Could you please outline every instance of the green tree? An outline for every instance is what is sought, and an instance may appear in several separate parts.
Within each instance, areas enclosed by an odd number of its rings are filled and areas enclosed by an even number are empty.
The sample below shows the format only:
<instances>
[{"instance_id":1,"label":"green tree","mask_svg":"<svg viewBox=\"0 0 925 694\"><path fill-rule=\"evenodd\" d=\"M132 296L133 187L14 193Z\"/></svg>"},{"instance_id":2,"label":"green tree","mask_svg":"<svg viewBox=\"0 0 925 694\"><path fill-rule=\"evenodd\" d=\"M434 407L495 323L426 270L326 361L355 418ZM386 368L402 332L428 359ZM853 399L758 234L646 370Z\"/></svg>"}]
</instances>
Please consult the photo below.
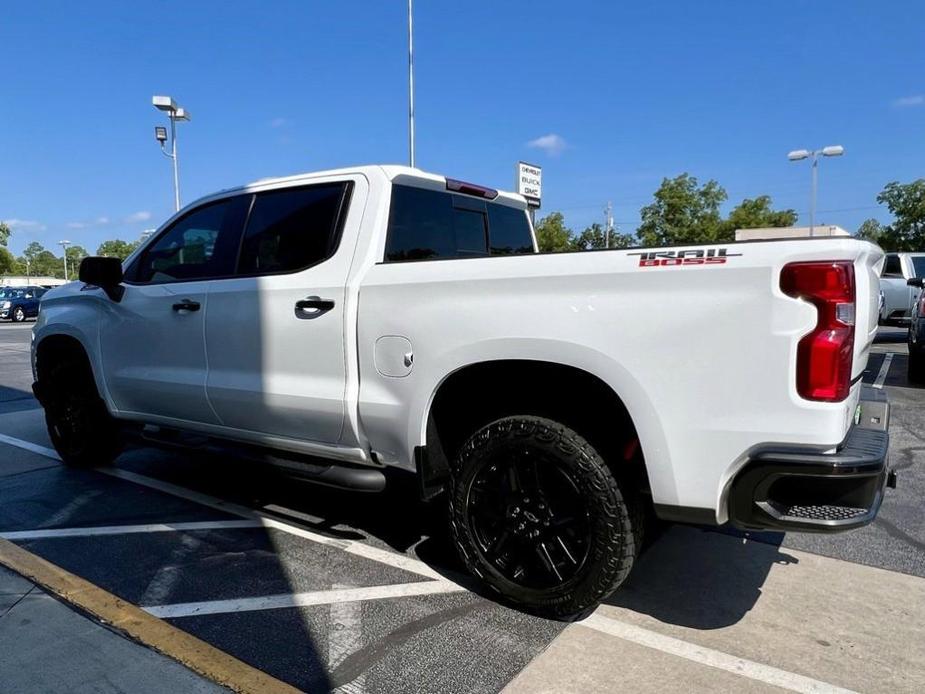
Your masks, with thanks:
<instances>
[{"instance_id":1,"label":"green tree","mask_svg":"<svg viewBox=\"0 0 925 694\"><path fill-rule=\"evenodd\" d=\"M69 274L76 275L81 261L90 254L88 252L84 247L77 245L67 247L66 252L67 263L69 270Z\"/></svg>"},{"instance_id":2,"label":"green tree","mask_svg":"<svg viewBox=\"0 0 925 694\"><path fill-rule=\"evenodd\" d=\"M883 232L881 245L888 251L919 251L925 248L925 179L919 179L907 184L901 184L895 181L888 183L877 197L878 203L886 204L895 219Z\"/></svg>"},{"instance_id":3,"label":"green tree","mask_svg":"<svg viewBox=\"0 0 925 694\"><path fill-rule=\"evenodd\" d=\"M9 274L17 274L18 266L16 259L10 251L4 246L0 245L0 275Z\"/></svg>"},{"instance_id":4,"label":"green tree","mask_svg":"<svg viewBox=\"0 0 925 694\"><path fill-rule=\"evenodd\" d=\"M31 262L31 276L49 276L62 278L64 274L63 260L55 255L47 249L43 249L36 254Z\"/></svg>"},{"instance_id":5,"label":"green tree","mask_svg":"<svg viewBox=\"0 0 925 694\"><path fill-rule=\"evenodd\" d=\"M23 256L29 263L34 265L36 259L40 254L46 250L38 241L34 241L29 243L23 253Z\"/></svg>"},{"instance_id":6,"label":"green tree","mask_svg":"<svg viewBox=\"0 0 925 694\"><path fill-rule=\"evenodd\" d=\"M708 243L732 240L733 234L723 223L719 208L727 198L726 191L715 181L711 180L699 187L697 178L685 173L672 179L665 178L654 195L655 201L641 209L642 222L637 231L637 235L644 246L658 246L672 244L683 244Z\"/></svg>"},{"instance_id":7,"label":"green tree","mask_svg":"<svg viewBox=\"0 0 925 694\"><path fill-rule=\"evenodd\" d=\"M797 219L797 213L794 209L778 210L771 209L771 196L763 195L753 199L746 199L731 211L724 223L724 234L733 237L736 229L783 227L793 226Z\"/></svg>"},{"instance_id":8,"label":"green tree","mask_svg":"<svg viewBox=\"0 0 925 694\"><path fill-rule=\"evenodd\" d=\"M539 250L544 253L565 251L570 250L573 233L565 224L563 215L559 212L552 212L537 223L535 228Z\"/></svg>"},{"instance_id":9,"label":"green tree","mask_svg":"<svg viewBox=\"0 0 925 694\"><path fill-rule=\"evenodd\" d=\"M886 229L878 220L872 218L864 221L859 227L855 235L859 239L870 241L879 245L883 245L883 239Z\"/></svg>"},{"instance_id":10,"label":"green tree","mask_svg":"<svg viewBox=\"0 0 925 694\"><path fill-rule=\"evenodd\" d=\"M11 228L4 222L0 220L0 246L4 247L8 245L8 242L12 232Z\"/></svg>"},{"instance_id":11,"label":"green tree","mask_svg":"<svg viewBox=\"0 0 925 694\"><path fill-rule=\"evenodd\" d=\"M116 257L124 261L135 249L138 245L138 242L128 242L118 239L104 241L98 248L96 254L100 256Z\"/></svg>"},{"instance_id":12,"label":"green tree","mask_svg":"<svg viewBox=\"0 0 925 694\"><path fill-rule=\"evenodd\" d=\"M606 233L602 225L598 223L594 223L588 227L579 235L571 239L570 246L571 250L587 250L608 248L627 248L633 245L634 238L630 235L622 234L614 231L610 235L608 246Z\"/></svg>"}]
</instances>

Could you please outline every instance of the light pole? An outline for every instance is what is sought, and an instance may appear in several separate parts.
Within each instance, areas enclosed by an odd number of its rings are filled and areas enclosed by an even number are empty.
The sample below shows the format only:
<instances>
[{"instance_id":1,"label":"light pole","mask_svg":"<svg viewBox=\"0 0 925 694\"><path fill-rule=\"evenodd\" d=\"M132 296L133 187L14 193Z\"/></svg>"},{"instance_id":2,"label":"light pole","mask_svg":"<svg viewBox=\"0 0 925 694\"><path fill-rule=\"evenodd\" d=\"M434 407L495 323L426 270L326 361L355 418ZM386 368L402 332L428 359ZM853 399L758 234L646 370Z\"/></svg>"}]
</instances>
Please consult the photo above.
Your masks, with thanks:
<instances>
[{"instance_id":1,"label":"light pole","mask_svg":"<svg viewBox=\"0 0 925 694\"><path fill-rule=\"evenodd\" d=\"M67 252L67 246L72 243L68 240L59 241L59 245L61 245L63 249L64 271L64 277L65 281L68 281L68 272L66 252Z\"/></svg>"},{"instance_id":2,"label":"light pole","mask_svg":"<svg viewBox=\"0 0 925 694\"><path fill-rule=\"evenodd\" d=\"M176 121L187 121L191 120L189 112L185 109L177 106L173 98L169 96L153 96L152 103L157 109L166 113L170 122L170 135L171 151L167 153L165 144L168 139L166 129L162 126L155 126L155 136L161 147L162 153L173 161L174 190L175 194L175 209L179 212L180 206L177 142L176 135Z\"/></svg>"},{"instance_id":3,"label":"light pole","mask_svg":"<svg viewBox=\"0 0 925 694\"><path fill-rule=\"evenodd\" d=\"M811 166L812 172L812 185L810 215L810 236L814 236L816 198L817 196L817 183L818 175L817 171L818 163L818 158L820 155L825 157L840 156L844 154L844 147L840 145L827 146L819 150L795 150L787 154L790 161L799 161L804 159L811 158L812 162Z\"/></svg>"},{"instance_id":4,"label":"light pole","mask_svg":"<svg viewBox=\"0 0 925 694\"><path fill-rule=\"evenodd\" d=\"M409 161L412 168L415 166L414 133L414 95L413 72L413 0L408 0L408 68L409 90Z\"/></svg>"}]
</instances>

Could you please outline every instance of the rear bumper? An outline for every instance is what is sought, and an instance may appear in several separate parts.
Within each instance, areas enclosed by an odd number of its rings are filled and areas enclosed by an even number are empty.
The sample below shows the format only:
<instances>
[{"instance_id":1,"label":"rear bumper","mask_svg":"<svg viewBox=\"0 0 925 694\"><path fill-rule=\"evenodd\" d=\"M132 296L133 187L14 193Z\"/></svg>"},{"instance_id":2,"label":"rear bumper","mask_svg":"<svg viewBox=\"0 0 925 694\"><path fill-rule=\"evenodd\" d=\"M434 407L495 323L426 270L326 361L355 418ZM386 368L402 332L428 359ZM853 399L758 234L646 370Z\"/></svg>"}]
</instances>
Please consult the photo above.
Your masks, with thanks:
<instances>
[{"instance_id":1,"label":"rear bumper","mask_svg":"<svg viewBox=\"0 0 925 694\"><path fill-rule=\"evenodd\" d=\"M766 446L754 450L731 484L729 495L729 519L734 526L747 530L762 529L813 532L831 532L856 528L870 523L875 517L881 504L885 488L895 486L895 474L887 470L889 404L883 391L864 387L859 405L859 418L841 445L832 453L782 446Z\"/></svg>"}]
</instances>

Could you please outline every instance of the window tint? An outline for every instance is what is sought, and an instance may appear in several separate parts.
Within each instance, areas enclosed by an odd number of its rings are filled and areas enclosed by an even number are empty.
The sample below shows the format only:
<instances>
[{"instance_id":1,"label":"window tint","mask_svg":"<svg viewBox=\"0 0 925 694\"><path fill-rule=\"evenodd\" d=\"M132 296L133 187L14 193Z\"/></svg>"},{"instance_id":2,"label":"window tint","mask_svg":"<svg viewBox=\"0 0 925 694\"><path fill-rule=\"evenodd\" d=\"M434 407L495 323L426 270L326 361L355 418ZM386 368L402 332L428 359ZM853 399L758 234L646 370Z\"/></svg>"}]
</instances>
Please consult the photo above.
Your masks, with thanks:
<instances>
[{"instance_id":1,"label":"window tint","mask_svg":"<svg viewBox=\"0 0 925 694\"><path fill-rule=\"evenodd\" d=\"M488 209L491 250L491 255L533 254L535 252L526 211L500 204L489 204Z\"/></svg>"},{"instance_id":2,"label":"window tint","mask_svg":"<svg viewBox=\"0 0 925 694\"><path fill-rule=\"evenodd\" d=\"M491 254L533 253L532 239L525 211L460 195L393 184L388 234L385 257L389 261L394 261L485 256L489 254L488 238L491 238Z\"/></svg>"},{"instance_id":3,"label":"window tint","mask_svg":"<svg viewBox=\"0 0 925 694\"><path fill-rule=\"evenodd\" d=\"M221 201L195 210L178 221L148 249L144 252L134 273L134 279L139 282L170 282L226 276L233 274L235 253L237 246L241 206L250 198L246 196Z\"/></svg>"},{"instance_id":4,"label":"window tint","mask_svg":"<svg viewBox=\"0 0 925 694\"><path fill-rule=\"evenodd\" d=\"M912 260L914 272L915 277L920 278L925 277L925 256L915 256L911 258Z\"/></svg>"},{"instance_id":5,"label":"window tint","mask_svg":"<svg viewBox=\"0 0 925 694\"><path fill-rule=\"evenodd\" d=\"M890 276L897 277L902 277L902 270L899 256L894 254L886 255L886 260L883 271L883 276L890 277Z\"/></svg>"},{"instance_id":6,"label":"window tint","mask_svg":"<svg viewBox=\"0 0 925 694\"><path fill-rule=\"evenodd\" d=\"M338 221L347 183L334 183L294 189L287 189L258 194L252 207L243 241L238 269L239 274L275 273L296 271L318 263L330 257L336 249L339 241L339 226Z\"/></svg>"}]
</instances>

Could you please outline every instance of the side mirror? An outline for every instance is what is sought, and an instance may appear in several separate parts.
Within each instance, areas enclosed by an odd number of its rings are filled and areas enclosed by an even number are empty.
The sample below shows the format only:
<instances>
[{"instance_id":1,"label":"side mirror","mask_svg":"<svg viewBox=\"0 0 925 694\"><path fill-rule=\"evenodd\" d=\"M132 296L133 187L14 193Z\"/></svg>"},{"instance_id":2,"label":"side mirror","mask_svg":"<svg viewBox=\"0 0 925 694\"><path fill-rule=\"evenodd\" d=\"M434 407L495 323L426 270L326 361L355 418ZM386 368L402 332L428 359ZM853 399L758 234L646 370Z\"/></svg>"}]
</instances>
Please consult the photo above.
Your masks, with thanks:
<instances>
[{"instance_id":1,"label":"side mirror","mask_svg":"<svg viewBox=\"0 0 925 694\"><path fill-rule=\"evenodd\" d=\"M81 282L101 288L113 301L119 302L124 294L124 289L121 285L123 279L122 262L117 258L93 256L83 258L80 265L78 277Z\"/></svg>"},{"instance_id":2,"label":"side mirror","mask_svg":"<svg viewBox=\"0 0 925 694\"><path fill-rule=\"evenodd\" d=\"M907 280L906 285L922 289L925 284L925 278L920 278L911 278Z\"/></svg>"}]
</instances>

